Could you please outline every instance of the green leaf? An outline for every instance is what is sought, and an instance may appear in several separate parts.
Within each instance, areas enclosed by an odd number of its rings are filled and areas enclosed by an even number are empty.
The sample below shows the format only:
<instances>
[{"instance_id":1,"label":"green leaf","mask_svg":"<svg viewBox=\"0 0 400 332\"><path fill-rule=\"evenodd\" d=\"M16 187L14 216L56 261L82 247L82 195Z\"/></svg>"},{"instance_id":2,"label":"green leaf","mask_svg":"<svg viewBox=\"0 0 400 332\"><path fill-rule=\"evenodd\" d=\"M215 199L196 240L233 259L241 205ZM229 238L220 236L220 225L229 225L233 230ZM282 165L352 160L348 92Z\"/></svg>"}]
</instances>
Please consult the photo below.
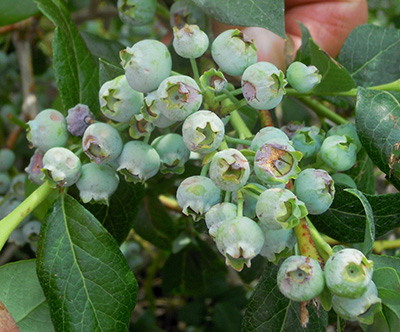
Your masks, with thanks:
<instances>
[{"instance_id":1,"label":"green leaf","mask_svg":"<svg viewBox=\"0 0 400 332\"><path fill-rule=\"evenodd\" d=\"M339 57L339 61L347 68L358 85L364 87L378 85L394 81L400 77L400 30L390 29L369 24L356 27L348 36L341 50Z\"/></svg>"},{"instance_id":2,"label":"green leaf","mask_svg":"<svg viewBox=\"0 0 400 332\"><path fill-rule=\"evenodd\" d=\"M359 88L357 96L356 111L356 126L358 135L362 144L375 165L379 167L384 173L388 175L390 181L400 190L400 165L399 161L400 143L400 126L399 122L400 116L400 93L389 92L385 91L375 91L362 88Z\"/></svg>"},{"instance_id":3,"label":"green leaf","mask_svg":"<svg viewBox=\"0 0 400 332\"><path fill-rule=\"evenodd\" d=\"M319 231L341 242L355 243L364 241L366 220L364 208L358 198L343 190L343 188L336 186L335 198L329 210L321 215L309 215L309 218ZM375 222L375 226L376 238L395 228L400 226L400 193L395 194L375 195L364 194L372 208Z\"/></svg>"},{"instance_id":4,"label":"green leaf","mask_svg":"<svg viewBox=\"0 0 400 332\"><path fill-rule=\"evenodd\" d=\"M310 39L309 43L311 55L311 64L317 67L319 71L322 76L321 82L313 90L313 92L333 92L348 91L356 86L354 81L347 70L347 69L337 62L318 46L314 41Z\"/></svg>"},{"instance_id":5,"label":"green leaf","mask_svg":"<svg viewBox=\"0 0 400 332\"><path fill-rule=\"evenodd\" d=\"M361 149L357 156L357 161L355 165L348 171L345 173L352 177L356 184L358 189L363 192L371 195L375 193L375 185L374 166L372 161L369 157L365 150L366 149Z\"/></svg>"},{"instance_id":6,"label":"green leaf","mask_svg":"<svg viewBox=\"0 0 400 332\"><path fill-rule=\"evenodd\" d=\"M56 203L42 226L37 253L37 269L39 280L49 305L55 331L128 331L128 325L135 303L137 292L137 283L115 240L98 221L94 216L70 196L64 195Z\"/></svg>"},{"instance_id":7,"label":"green leaf","mask_svg":"<svg viewBox=\"0 0 400 332\"><path fill-rule=\"evenodd\" d=\"M173 241L176 236L176 232L174 223L167 211L158 198L151 192L147 190L145 197L144 197L142 206L139 212L138 216L134 222L133 227L136 233L159 248L168 250L171 249Z\"/></svg>"},{"instance_id":8,"label":"green leaf","mask_svg":"<svg viewBox=\"0 0 400 332\"><path fill-rule=\"evenodd\" d=\"M400 319L400 279L398 274L396 270L390 267L381 267L383 268L374 269L373 280L377 286L378 292L379 297L386 306L395 313L398 319Z\"/></svg>"},{"instance_id":9,"label":"green leaf","mask_svg":"<svg viewBox=\"0 0 400 332\"><path fill-rule=\"evenodd\" d=\"M301 45L296 54L295 62L296 61L298 61L303 63L310 66L311 62L310 45L310 40L312 40L311 34L310 33L306 26L301 23L302 22L297 22L299 25L301 32Z\"/></svg>"},{"instance_id":10,"label":"green leaf","mask_svg":"<svg viewBox=\"0 0 400 332\"><path fill-rule=\"evenodd\" d=\"M101 87L105 82L112 80L117 77L123 75L124 75L124 70L119 66L117 66L101 58L99 60L99 83Z\"/></svg>"},{"instance_id":11,"label":"green leaf","mask_svg":"<svg viewBox=\"0 0 400 332\"><path fill-rule=\"evenodd\" d=\"M18 325L21 332L50 332L54 331L53 325L51 321L49 307L44 296L43 292L36 274L36 260L25 260L3 265L0 269L0 301L4 303Z\"/></svg>"},{"instance_id":12,"label":"green leaf","mask_svg":"<svg viewBox=\"0 0 400 332\"><path fill-rule=\"evenodd\" d=\"M302 328L300 318L300 303L291 301L282 295L277 285L276 276L280 266L270 264L266 268L251 297L248 302L242 325L242 332L280 332L284 331L297 332L303 331L318 332L326 332L328 321L328 315L324 310L320 309L320 317L319 317L312 303L307 308L309 311L310 319L306 329Z\"/></svg>"},{"instance_id":13,"label":"green leaf","mask_svg":"<svg viewBox=\"0 0 400 332\"><path fill-rule=\"evenodd\" d=\"M374 269L382 268L386 267L390 267L396 270L399 275L400 275L400 258L391 256L381 255L372 255L370 259L374 260Z\"/></svg>"},{"instance_id":14,"label":"green leaf","mask_svg":"<svg viewBox=\"0 0 400 332\"><path fill-rule=\"evenodd\" d=\"M144 195L144 187L139 184L135 185L124 181L120 181L117 191L111 196L109 206L101 204L84 204L84 205L114 237L119 245L126 239L126 238L131 229L136 218Z\"/></svg>"},{"instance_id":15,"label":"green leaf","mask_svg":"<svg viewBox=\"0 0 400 332\"><path fill-rule=\"evenodd\" d=\"M214 19L218 21L229 25L248 26L256 26L265 28L284 38L285 38L284 12L284 0L265 0L261 1L255 0L240 1L232 0L193 0L193 2Z\"/></svg>"},{"instance_id":16,"label":"green leaf","mask_svg":"<svg viewBox=\"0 0 400 332\"><path fill-rule=\"evenodd\" d=\"M343 190L352 194L358 198L362 204L364 209L366 218L365 231L364 240L362 248L363 253L368 258L371 253L374 245L375 237L375 228L373 212L371 206L369 202L363 194L363 193L356 189L352 188L348 188Z\"/></svg>"},{"instance_id":17,"label":"green leaf","mask_svg":"<svg viewBox=\"0 0 400 332\"><path fill-rule=\"evenodd\" d=\"M53 42L53 54L54 70L58 87L64 107L67 110L79 103L88 105L91 111L97 116L99 113L98 90L99 92L98 67L81 36L78 30L72 21L69 13L64 3L60 0L36 0L39 8L56 26Z\"/></svg>"},{"instance_id":18,"label":"green leaf","mask_svg":"<svg viewBox=\"0 0 400 332\"><path fill-rule=\"evenodd\" d=\"M12 24L21 21L39 13L39 10L33 0L0 0L0 26L4 26Z\"/></svg>"}]
</instances>

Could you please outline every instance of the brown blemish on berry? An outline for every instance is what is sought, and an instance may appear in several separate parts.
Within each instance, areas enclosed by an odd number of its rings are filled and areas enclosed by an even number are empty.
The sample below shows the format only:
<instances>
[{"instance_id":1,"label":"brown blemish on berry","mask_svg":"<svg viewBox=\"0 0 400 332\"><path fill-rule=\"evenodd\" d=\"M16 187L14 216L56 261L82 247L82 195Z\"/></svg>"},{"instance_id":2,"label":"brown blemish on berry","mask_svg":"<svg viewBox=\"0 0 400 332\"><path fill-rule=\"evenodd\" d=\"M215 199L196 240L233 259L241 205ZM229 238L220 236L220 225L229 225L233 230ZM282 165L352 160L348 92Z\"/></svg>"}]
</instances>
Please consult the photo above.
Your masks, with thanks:
<instances>
[{"instance_id":1,"label":"brown blemish on berry","mask_svg":"<svg viewBox=\"0 0 400 332\"><path fill-rule=\"evenodd\" d=\"M242 84L242 92L244 96L247 101L252 101L255 99L256 99L257 92L256 88L253 84L248 81L243 81Z\"/></svg>"}]
</instances>

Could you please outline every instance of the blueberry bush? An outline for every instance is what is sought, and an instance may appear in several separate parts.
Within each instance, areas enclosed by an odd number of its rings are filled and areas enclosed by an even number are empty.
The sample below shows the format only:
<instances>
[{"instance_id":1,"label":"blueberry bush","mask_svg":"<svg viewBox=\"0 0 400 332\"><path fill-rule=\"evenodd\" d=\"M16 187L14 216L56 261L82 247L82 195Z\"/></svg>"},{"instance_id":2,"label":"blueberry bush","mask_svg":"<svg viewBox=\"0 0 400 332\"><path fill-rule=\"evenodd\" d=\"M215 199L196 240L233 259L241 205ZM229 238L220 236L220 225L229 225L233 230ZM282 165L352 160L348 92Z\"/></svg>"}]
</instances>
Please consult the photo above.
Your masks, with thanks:
<instances>
[{"instance_id":1,"label":"blueberry bush","mask_svg":"<svg viewBox=\"0 0 400 332\"><path fill-rule=\"evenodd\" d=\"M396 1L369 1L369 23L355 28L347 38L337 58L332 58L316 44L306 26L299 22L302 42L296 53L287 47L285 68L258 59L255 43L239 27L254 26L265 28L285 39L284 1L142 0L1 0L0 13L0 331L138 331L245 332L304 331L400 331L400 317L400 169L400 4ZM215 21L229 25L222 33L213 29Z\"/></svg>"}]
</instances>

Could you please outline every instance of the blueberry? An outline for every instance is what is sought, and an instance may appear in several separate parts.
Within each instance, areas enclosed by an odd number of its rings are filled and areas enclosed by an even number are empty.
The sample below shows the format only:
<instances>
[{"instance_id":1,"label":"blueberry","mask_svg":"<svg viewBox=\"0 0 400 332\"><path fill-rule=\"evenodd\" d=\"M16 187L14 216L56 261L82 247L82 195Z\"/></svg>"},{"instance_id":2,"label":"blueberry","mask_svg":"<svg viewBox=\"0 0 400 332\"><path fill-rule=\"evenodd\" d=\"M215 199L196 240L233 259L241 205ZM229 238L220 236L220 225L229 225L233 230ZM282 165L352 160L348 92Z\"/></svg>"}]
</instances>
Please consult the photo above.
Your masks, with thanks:
<instances>
[{"instance_id":1,"label":"blueberry","mask_svg":"<svg viewBox=\"0 0 400 332\"><path fill-rule=\"evenodd\" d=\"M75 136L83 136L86 129L90 124L94 123L95 118L93 113L92 113L87 105L77 104L76 106L68 110L68 115L66 118L67 128L70 133Z\"/></svg>"},{"instance_id":2,"label":"blueberry","mask_svg":"<svg viewBox=\"0 0 400 332\"><path fill-rule=\"evenodd\" d=\"M296 132L296 131L305 127L305 124L297 121L291 121L286 125L282 126L281 129L288 137L290 139L292 139Z\"/></svg>"},{"instance_id":3,"label":"blueberry","mask_svg":"<svg viewBox=\"0 0 400 332\"><path fill-rule=\"evenodd\" d=\"M261 256L267 257L268 260L272 262L276 261L276 255L283 251L287 248L292 249L296 243L296 238L292 229L287 230L283 229L273 230L266 227L260 223L259 225L263 232L265 241L260 253Z\"/></svg>"},{"instance_id":4,"label":"blueberry","mask_svg":"<svg viewBox=\"0 0 400 332\"><path fill-rule=\"evenodd\" d=\"M203 11L198 7L190 0L176 0L172 5L170 9L170 23L171 27L183 28L187 24L196 24L203 30L206 26L206 17Z\"/></svg>"},{"instance_id":5,"label":"blueberry","mask_svg":"<svg viewBox=\"0 0 400 332\"><path fill-rule=\"evenodd\" d=\"M328 166L337 171L344 171L349 169L354 166L357 158L357 147L348 136L342 136L334 135L326 138L322 144L320 151L321 158Z\"/></svg>"},{"instance_id":6,"label":"blueberry","mask_svg":"<svg viewBox=\"0 0 400 332\"><path fill-rule=\"evenodd\" d=\"M307 209L310 214L315 215L321 214L328 210L333 201L335 193L334 181L326 171L319 169L310 168L302 171L295 180L294 189L295 193L300 200L305 203Z\"/></svg>"},{"instance_id":7,"label":"blueberry","mask_svg":"<svg viewBox=\"0 0 400 332\"><path fill-rule=\"evenodd\" d=\"M8 174L9 173L4 172L0 172L0 195L4 195L7 193L9 189L11 184L11 180Z\"/></svg>"},{"instance_id":8,"label":"blueberry","mask_svg":"<svg viewBox=\"0 0 400 332\"><path fill-rule=\"evenodd\" d=\"M157 152L160 157L161 163L160 170L162 174L173 173L178 174L182 174L185 169L185 163L189 160L190 152L184 143L182 136L178 134L174 133L170 133L158 137L153 141L151 145Z\"/></svg>"},{"instance_id":9,"label":"blueberry","mask_svg":"<svg viewBox=\"0 0 400 332\"><path fill-rule=\"evenodd\" d=\"M211 53L214 60L223 72L227 73L229 75L235 76L242 75L245 69L251 65L257 62L257 51L253 40L249 39L244 33L237 29L231 29L223 32L216 37L211 47Z\"/></svg>"},{"instance_id":10,"label":"blueberry","mask_svg":"<svg viewBox=\"0 0 400 332\"><path fill-rule=\"evenodd\" d=\"M303 218L308 214L306 207L303 202L299 201L295 195L290 190L277 188L272 188L264 191L259 197L256 206L256 212L261 224L270 229L274 230L278 230L282 228L286 229L290 229L297 225L300 221Z\"/></svg>"},{"instance_id":11,"label":"blueberry","mask_svg":"<svg viewBox=\"0 0 400 332\"><path fill-rule=\"evenodd\" d=\"M132 116L139 113L141 108L143 105L143 94L132 89L128 83L125 75L121 75L110 81L104 83L99 92L100 109L104 116L112 120L119 122L126 122L130 120Z\"/></svg>"},{"instance_id":12,"label":"blueberry","mask_svg":"<svg viewBox=\"0 0 400 332\"><path fill-rule=\"evenodd\" d=\"M83 136L82 140L83 150L90 159L98 164L100 164L111 161L115 159L120 155L123 145L122 140L119 133L115 128L108 124L102 123L94 123L87 128Z\"/></svg>"},{"instance_id":13,"label":"blueberry","mask_svg":"<svg viewBox=\"0 0 400 332\"><path fill-rule=\"evenodd\" d=\"M145 93L155 90L165 78L167 78L170 74L172 66L172 62L170 53L164 44L156 40L142 40L120 52L121 63L124 69L127 80L129 84L134 90Z\"/></svg>"},{"instance_id":14,"label":"blueberry","mask_svg":"<svg viewBox=\"0 0 400 332\"><path fill-rule=\"evenodd\" d=\"M221 191L209 178L202 176L191 176L182 181L177 190L176 196L179 205L182 209L182 212L186 215L191 215L196 222L214 205L221 202Z\"/></svg>"},{"instance_id":15,"label":"blueberry","mask_svg":"<svg viewBox=\"0 0 400 332\"><path fill-rule=\"evenodd\" d=\"M138 139L142 137L145 137L151 134L151 133L154 129L154 124L146 119L144 118L143 114L135 114L131 119L129 123L130 127L129 128L129 135L134 139Z\"/></svg>"},{"instance_id":16,"label":"blueberry","mask_svg":"<svg viewBox=\"0 0 400 332\"><path fill-rule=\"evenodd\" d=\"M177 121L181 121L191 114L199 110L200 106L202 103L202 95L197 84L190 76L178 75L169 77L162 81L157 90L156 99L156 106L164 116L171 120Z\"/></svg>"},{"instance_id":17,"label":"blueberry","mask_svg":"<svg viewBox=\"0 0 400 332\"><path fill-rule=\"evenodd\" d=\"M366 292L367 288L371 281L373 272L373 262L368 260L363 254L362 252L356 249L346 248L336 253L327 260L325 267L325 274L327 286L333 294L342 297L355 299L361 296Z\"/></svg>"},{"instance_id":18,"label":"blueberry","mask_svg":"<svg viewBox=\"0 0 400 332\"><path fill-rule=\"evenodd\" d=\"M281 130L277 128L273 127L265 127L258 131L254 138L253 139L250 148L251 150L256 151L263 145L273 139L280 139L285 142L289 143L289 139L287 135Z\"/></svg>"},{"instance_id":19,"label":"blueberry","mask_svg":"<svg viewBox=\"0 0 400 332\"><path fill-rule=\"evenodd\" d=\"M126 181L137 183L138 182L144 183L147 180L157 174L160 168L160 157L155 149L146 143L139 141L130 141L125 144L119 159L119 166L117 171L124 175Z\"/></svg>"},{"instance_id":20,"label":"blueberry","mask_svg":"<svg viewBox=\"0 0 400 332\"><path fill-rule=\"evenodd\" d=\"M244 96L249 105L256 109L271 109L277 106L281 101L286 92L284 87L285 87L287 83L282 72L276 66L271 63L265 62L257 62L246 69L243 74L241 83Z\"/></svg>"},{"instance_id":21,"label":"blueberry","mask_svg":"<svg viewBox=\"0 0 400 332\"><path fill-rule=\"evenodd\" d=\"M215 205L210 208L205 215L206 224L209 230L210 235L214 237L218 228L221 223L225 221L234 219L237 215L237 205L232 203L227 202L223 202Z\"/></svg>"},{"instance_id":22,"label":"blueberry","mask_svg":"<svg viewBox=\"0 0 400 332\"><path fill-rule=\"evenodd\" d=\"M31 220L24 225L22 229L22 234L25 241L25 242L36 245L38 241L41 227L41 222L40 222L36 220Z\"/></svg>"},{"instance_id":23,"label":"blueberry","mask_svg":"<svg viewBox=\"0 0 400 332\"><path fill-rule=\"evenodd\" d=\"M300 256L291 256L284 261L279 269L277 276L277 281L279 289L284 296L294 301L308 301L314 298L320 294L324 288L325 283L324 274L318 262L310 257Z\"/></svg>"},{"instance_id":24,"label":"blueberry","mask_svg":"<svg viewBox=\"0 0 400 332\"><path fill-rule=\"evenodd\" d=\"M117 189L119 182L119 178L116 172L108 165L98 165L94 163L89 163L82 166L81 175L76 185L79 191L80 197L84 203L93 202L99 202L107 205L109 204L109 200L112 195Z\"/></svg>"},{"instance_id":25,"label":"blueberry","mask_svg":"<svg viewBox=\"0 0 400 332\"><path fill-rule=\"evenodd\" d=\"M227 86L228 82L222 72L222 71L211 68L202 74L201 78L200 76L200 81L203 86L204 87L216 93L222 92Z\"/></svg>"},{"instance_id":26,"label":"blueberry","mask_svg":"<svg viewBox=\"0 0 400 332\"><path fill-rule=\"evenodd\" d=\"M308 92L315 86L321 82L322 77L319 73L318 69L314 65L307 66L300 62L293 62L288 68L286 73L288 82L293 88L299 92L304 93Z\"/></svg>"},{"instance_id":27,"label":"blueberry","mask_svg":"<svg viewBox=\"0 0 400 332\"><path fill-rule=\"evenodd\" d=\"M246 190L241 192L244 200L243 203L243 215L249 218L254 219L256 216L256 209L257 199L251 192L249 193L250 192ZM267 189L267 188L258 183L252 182L250 181L252 180L256 180L251 177L250 175L247 185L251 185L254 186L263 191ZM232 192L232 200L235 204L238 201L237 192Z\"/></svg>"},{"instance_id":28,"label":"blueberry","mask_svg":"<svg viewBox=\"0 0 400 332\"><path fill-rule=\"evenodd\" d=\"M342 136L347 136L350 142L356 145L358 151L361 149L362 145L359 139L356 129L355 125L351 123L347 123L349 124L344 124L337 126L332 127L327 133L327 136L337 135Z\"/></svg>"},{"instance_id":29,"label":"blueberry","mask_svg":"<svg viewBox=\"0 0 400 332\"><path fill-rule=\"evenodd\" d=\"M141 26L151 22L155 16L157 5L157 0L118 0L117 7L119 12L119 16L122 21L126 24L134 26Z\"/></svg>"},{"instance_id":30,"label":"blueberry","mask_svg":"<svg viewBox=\"0 0 400 332\"><path fill-rule=\"evenodd\" d=\"M182 129L183 140L188 149L192 151L204 154L214 151L218 148L224 139L225 129L224 123L222 121L215 113L208 111L198 111L186 118L183 124Z\"/></svg>"},{"instance_id":31,"label":"blueberry","mask_svg":"<svg viewBox=\"0 0 400 332\"><path fill-rule=\"evenodd\" d=\"M27 134L27 138L33 147L36 147L45 152L51 148L56 147L62 147L67 144L68 136L67 126L66 121L63 115L59 112L53 109L47 109L38 113L34 120L32 120L27 123L29 127Z\"/></svg>"},{"instance_id":32,"label":"blueberry","mask_svg":"<svg viewBox=\"0 0 400 332\"><path fill-rule=\"evenodd\" d=\"M312 157L316 156L320 149L323 141L325 137L325 132L316 126L312 126L310 127L305 127L298 129L292 139L292 143L296 150L302 152L304 158Z\"/></svg>"},{"instance_id":33,"label":"blueberry","mask_svg":"<svg viewBox=\"0 0 400 332\"><path fill-rule=\"evenodd\" d=\"M236 191L245 185L250 175L250 166L248 161L240 151L232 148L217 152L212 159L209 171L210 178L215 184L219 188L226 191Z\"/></svg>"},{"instance_id":34,"label":"blueberry","mask_svg":"<svg viewBox=\"0 0 400 332\"><path fill-rule=\"evenodd\" d=\"M15 160L15 155L13 151L5 148L0 150L0 172L5 172L9 170L13 165Z\"/></svg>"},{"instance_id":35,"label":"blueberry","mask_svg":"<svg viewBox=\"0 0 400 332\"><path fill-rule=\"evenodd\" d=\"M218 228L215 235L215 241L218 249L225 258L227 266L232 266L236 271L241 271L245 263L250 269L251 265L251 261L255 256L259 254L264 244L264 236L262 231L256 222L249 218L245 217L236 217L236 218L222 222Z\"/></svg>"},{"instance_id":36,"label":"blueberry","mask_svg":"<svg viewBox=\"0 0 400 332\"><path fill-rule=\"evenodd\" d=\"M25 171L28 175L28 179L32 182L38 185L41 185L44 181L42 180L43 174L41 170L43 167L43 158L44 154L40 149L36 149L32 157L31 157L29 165L25 168Z\"/></svg>"},{"instance_id":37,"label":"blueberry","mask_svg":"<svg viewBox=\"0 0 400 332\"><path fill-rule=\"evenodd\" d=\"M164 116L157 107L155 99L156 98L157 90L155 90L148 94L144 99L144 104L140 111L143 116L143 118L152 123L155 127L162 128L166 128L170 126L176 122L175 120L171 120Z\"/></svg>"},{"instance_id":38,"label":"blueberry","mask_svg":"<svg viewBox=\"0 0 400 332\"><path fill-rule=\"evenodd\" d=\"M174 35L173 44L174 49L178 55L184 58L198 58L202 56L208 48L209 42L207 34L201 30L199 28L197 25L186 25L182 28L178 29L177 27L174 27L173 30Z\"/></svg>"},{"instance_id":39,"label":"blueberry","mask_svg":"<svg viewBox=\"0 0 400 332\"><path fill-rule=\"evenodd\" d=\"M53 187L68 187L76 183L80 177L81 169L81 163L79 158L71 151L65 148L59 147L61 148L56 147L49 150L44 154L43 159L43 166L42 171L45 175L45 177Z\"/></svg>"},{"instance_id":40,"label":"blueberry","mask_svg":"<svg viewBox=\"0 0 400 332\"><path fill-rule=\"evenodd\" d=\"M26 174L22 173L20 173L12 178L10 188L10 193L16 198L20 200L24 200L26 196L25 194L25 190Z\"/></svg>"}]
</instances>

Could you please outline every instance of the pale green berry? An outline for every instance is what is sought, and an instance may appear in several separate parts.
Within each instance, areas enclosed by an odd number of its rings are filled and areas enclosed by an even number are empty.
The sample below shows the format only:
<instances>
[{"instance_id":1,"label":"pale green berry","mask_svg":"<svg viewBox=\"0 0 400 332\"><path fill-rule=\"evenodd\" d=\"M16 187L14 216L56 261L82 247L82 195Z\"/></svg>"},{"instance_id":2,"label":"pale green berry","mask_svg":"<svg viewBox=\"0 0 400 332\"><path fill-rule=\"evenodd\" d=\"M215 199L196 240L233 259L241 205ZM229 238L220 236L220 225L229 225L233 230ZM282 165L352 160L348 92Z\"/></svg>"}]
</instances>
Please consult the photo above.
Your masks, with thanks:
<instances>
[{"instance_id":1,"label":"pale green berry","mask_svg":"<svg viewBox=\"0 0 400 332\"><path fill-rule=\"evenodd\" d=\"M176 27L173 28L174 39L173 40L173 46L177 54L184 58L198 58L202 56L208 48L209 42L207 34L199 29L198 25L188 25L186 24L183 28L179 29Z\"/></svg>"},{"instance_id":2,"label":"pale green berry","mask_svg":"<svg viewBox=\"0 0 400 332\"><path fill-rule=\"evenodd\" d=\"M288 68L286 73L288 82L293 88L299 92L304 93L308 92L315 86L321 82L322 77L319 73L318 69L314 65L307 66L300 62L293 62Z\"/></svg>"}]
</instances>

